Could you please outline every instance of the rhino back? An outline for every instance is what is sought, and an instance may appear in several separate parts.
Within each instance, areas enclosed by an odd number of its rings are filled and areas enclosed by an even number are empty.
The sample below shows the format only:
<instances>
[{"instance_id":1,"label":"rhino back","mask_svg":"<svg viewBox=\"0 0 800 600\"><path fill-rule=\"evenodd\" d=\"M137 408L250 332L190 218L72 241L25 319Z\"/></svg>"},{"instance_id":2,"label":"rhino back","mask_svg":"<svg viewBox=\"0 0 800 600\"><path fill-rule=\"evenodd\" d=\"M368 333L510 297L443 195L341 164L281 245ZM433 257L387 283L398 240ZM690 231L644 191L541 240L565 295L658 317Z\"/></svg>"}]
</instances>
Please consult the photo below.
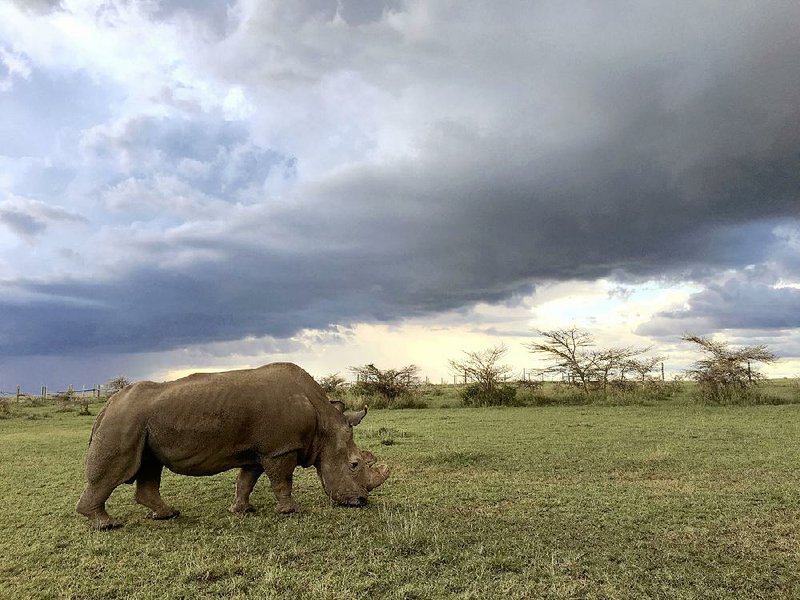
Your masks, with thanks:
<instances>
[{"instance_id":1,"label":"rhino back","mask_svg":"<svg viewBox=\"0 0 800 600\"><path fill-rule=\"evenodd\" d=\"M307 373L294 365L277 364L255 369L208 374L197 374L164 384L148 384L132 390L124 399L131 416L144 413L146 421L147 448L172 471L192 475L207 475L258 462L259 456L274 456L298 450L302 458L311 454L317 430L317 406L320 402L318 386Z\"/></svg>"}]
</instances>

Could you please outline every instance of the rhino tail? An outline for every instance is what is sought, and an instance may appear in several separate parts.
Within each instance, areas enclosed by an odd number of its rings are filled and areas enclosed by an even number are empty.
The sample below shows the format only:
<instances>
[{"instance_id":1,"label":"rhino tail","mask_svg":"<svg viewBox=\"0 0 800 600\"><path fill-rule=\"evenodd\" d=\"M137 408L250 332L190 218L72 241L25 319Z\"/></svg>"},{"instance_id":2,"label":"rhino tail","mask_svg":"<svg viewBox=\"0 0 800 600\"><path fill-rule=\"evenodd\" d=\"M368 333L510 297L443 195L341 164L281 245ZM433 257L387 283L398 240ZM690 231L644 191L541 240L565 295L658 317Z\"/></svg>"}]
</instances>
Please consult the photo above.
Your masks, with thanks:
<instances>
[{"instance_id":1,"label":"rhino tail","mask_svg":"<svg viewBox=\"0 0 800 600\"><path fill-rule=\"evenodd\" d=\"M89 436L89 446L91 446L92 439L102 420L106 410L108 404L105 404L99 412L96 418Z\"/></svg>"},{"instance_id":2,"label":"rhino tail","mask_svg":"<svg viewBox=\"0 0 800 600\"><path fill-rule=\"evenodd\" d=\"M91 441L100 425L103 418L107 409L113 401L123 396L123 392L129 388L127 387L122 390L118 391L110 396L105 403L98 413L90 433L89 441L89 445L91 445Z\"/></svg>"},{"instance_id":3,"label":"rhino tail","mask_svg":"<svg viewBox=\"0 0 800 600\"><path fill-rule=\"evenodd\" d=\"M146 454L148 451L148 433L146 429L139 438L136 454L137 460L131 477L125 480L125 484L133 484L137 480L140 471L146 460L145 452Z\"/></svg>"}]
</instances>

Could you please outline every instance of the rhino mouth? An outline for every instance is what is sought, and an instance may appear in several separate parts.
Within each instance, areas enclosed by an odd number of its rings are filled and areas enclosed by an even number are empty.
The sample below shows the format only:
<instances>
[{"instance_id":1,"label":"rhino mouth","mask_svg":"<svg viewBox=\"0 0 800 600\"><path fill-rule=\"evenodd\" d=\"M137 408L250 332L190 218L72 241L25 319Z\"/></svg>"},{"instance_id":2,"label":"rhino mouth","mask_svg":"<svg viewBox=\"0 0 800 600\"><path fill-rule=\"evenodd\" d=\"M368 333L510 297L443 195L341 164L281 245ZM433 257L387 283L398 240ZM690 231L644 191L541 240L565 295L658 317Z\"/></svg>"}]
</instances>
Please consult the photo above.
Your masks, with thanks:
<instances>
[{"instance_id":1,"label":"rhino mouth","mask_svg":"<svg viewBox=\"0 0 800 600\"><path fill-rule=\"evenodd\" d=\"M356 496L354 497L348 498L341 501L340 504L347 507L359 508L365 506L367 503L367 496Z\"/></svg>"}]
</instances>

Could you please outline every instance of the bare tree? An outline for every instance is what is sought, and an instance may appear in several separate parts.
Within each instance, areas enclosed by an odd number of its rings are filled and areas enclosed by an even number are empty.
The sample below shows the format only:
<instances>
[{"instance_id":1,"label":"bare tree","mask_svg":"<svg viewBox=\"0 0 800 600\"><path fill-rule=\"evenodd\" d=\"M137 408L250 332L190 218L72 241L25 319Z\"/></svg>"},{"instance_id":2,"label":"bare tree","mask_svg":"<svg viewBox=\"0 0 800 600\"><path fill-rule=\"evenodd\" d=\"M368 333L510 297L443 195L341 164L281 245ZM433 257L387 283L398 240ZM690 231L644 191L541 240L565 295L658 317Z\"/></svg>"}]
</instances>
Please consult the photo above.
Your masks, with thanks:
<instances>
[{"instance_id":1,"label":"bare tree","mask_svg":"<svg viewBox=\"0 0 800 600\"><path fill-rule=\"evenodd\" d=\"M453 371L464 376L467 381L476 383L482 390L490 393L513 371L509 365L499 364L500 359L505 355L508 349L503 343L478 352L470 352L464 351L466 357L460 361L451 359L449 363Z\"/></svg>"},{"instance_id":2,"label":"bare tree","mask_svg":"<svg viewBox=\"0 0 800 600\"><path fill-rule=\"evenodd\" d=\"M625 362L625 369L634 372L642 383L653 379L651 374L664 359L662 356L653 356L651 357L636 358L632 357Z\"/></svg>"},{"instance_id":3,"label":"bare tree","mask_svg":"<svg viewBox=\"0 0 800 600\"><path fill-rule=\"evenodd\" d=\"M638 364L636 357L647 351L650 348L636 348L630 346L605 349L591 352L592 362L589 374L590 378L598 382L602 387L603 393L606 393L609 383L614 380L624 380L624 375L626 371L631 369L634 364Z\"/></svg>"},{"instance_id":4,"label":"bare tree","mask_svg":"<svg viewBox=\"0 0 800 600\"><path fill-rule=\"evenodd\" d=\"M737 391L745 390L762 379L763 375L752 367L753 363L771 363L777 361L777 356L764 345L746 346L734 351L728 343L715 341L707 337L687 334L681 338L685 341L691 342L699 346L705 357L695 362L686 373L700 385L701 391L706 398L719 401L729 401Z\"/></svg>"},{"instance_id":5,"label":"bare tree","mask_svg":"<svg viewBox=\"0 0 800 600\"><path fill-rule=\"evenodd\" d=\"M465 378L472 386L466 390L466 395L462 395L466 403L469 396L471 403L481 405L504 404L513 399L516 394L516 389L509 386L501 386L512 370L511 366L499 363L508 349L503 343L477 352L464 352L465 358L461 360L450 360L449 363L452 370Z\"/></svg>"},{"instance_id":6,"label":"bare tree","mask_svg":"<svg viewBox=\"0 0 800 600\"><path fill-rule=\"evenodd\" d=\"M595 342L590 332L573 327L546 331L538 329L538 334L544 339L524 344L531 352L547 356L554 363L545 371L560 373L566 376L569 381L578 385L586 395L593 389L600 389L605 395L610 382L624 380L624 374L638 365L637 358L650 348L636 348L631 346L595 349ZM656 358L643 360L660 360Z\"/></svg>"},{"instance_id":7,"label":"bare tree","mask_svg":"<svg viewBox=\"0 0 800 600\"><path fill-rule=\"evenodd\" d=\"M560 373L566 376L570 381L574 381L580 385L585 393L589 393L589 386L593 371L597 368L598 354L585 350L594 345L594 340L590 334L573 326L567 329L537 330L538 335L545 339L537 342L531 342L525 345L531 352L547 355L555 363L546 371Z\"/></svg>"}]
</instances>

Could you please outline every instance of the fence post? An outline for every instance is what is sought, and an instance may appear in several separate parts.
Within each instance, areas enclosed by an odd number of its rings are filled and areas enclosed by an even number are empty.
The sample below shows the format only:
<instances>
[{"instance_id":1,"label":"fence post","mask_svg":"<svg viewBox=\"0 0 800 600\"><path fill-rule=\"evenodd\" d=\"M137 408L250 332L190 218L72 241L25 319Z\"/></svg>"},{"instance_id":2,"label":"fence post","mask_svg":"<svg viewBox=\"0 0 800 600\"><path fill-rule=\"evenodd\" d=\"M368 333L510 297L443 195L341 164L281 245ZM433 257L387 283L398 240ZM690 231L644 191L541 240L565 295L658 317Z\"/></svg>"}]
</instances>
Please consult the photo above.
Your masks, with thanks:
<instances>
[{"instance_id":1,"label":"fence post","mask_svg":"<svg viewBox=\"0 0 800 600\"><path fill-rule=\"evenodd\" d=\"M16 402L19 403L20 401L21 390L21 386L18 384L16 387Z\"/></svg>"},{"instance_id":2,"label":"fence post","mask_svg":"<svg viewBox=\"0 0 800 600\"><path fill-rule=\"evenodd\" d=\"M664 364L665 363L661 362L661 376L662 382L665 381L665 375Z\"/></svg>"}]
</instances>

